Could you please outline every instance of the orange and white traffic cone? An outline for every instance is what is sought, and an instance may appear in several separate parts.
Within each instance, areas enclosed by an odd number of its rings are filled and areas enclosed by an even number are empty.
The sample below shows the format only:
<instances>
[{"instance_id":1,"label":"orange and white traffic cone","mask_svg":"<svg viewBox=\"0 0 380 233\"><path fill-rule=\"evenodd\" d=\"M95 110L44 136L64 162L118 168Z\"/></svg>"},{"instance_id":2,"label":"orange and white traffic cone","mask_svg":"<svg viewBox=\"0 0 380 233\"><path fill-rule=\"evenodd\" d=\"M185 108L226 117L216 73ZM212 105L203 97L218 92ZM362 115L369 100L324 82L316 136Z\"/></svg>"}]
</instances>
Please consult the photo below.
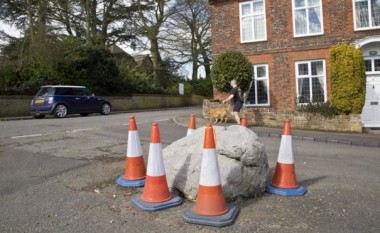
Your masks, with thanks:
<instances>
[{"instance_id":1,"label":"orange and white traffic cone","mask_svg":"<svg viewBox=\"0 0 380 233\"><path fill-rule=\"evenodd\" d=\"M149 155L148 160L147 169L147 173L145 186L142 194L138 194L132 197L132 202L136 207L141 209L145 211L156 211L165 209L177 206L182 203L182 199L179 197L170 193L167 182L163 159L159 128L157 122L152 123L152 129L150 141Z\"/></svg>"},{"instance_id":2,"label":"orange and white traffic cone","mask_svg":"<svg viewBox=\"0 0 380 233\"><path fill-rule=\"evenodd\" d=\"M195 131L196 127L195 115L193 113L190 117L189 121L187 134L186 136L190 135L191 134Z\"/></svg>"},{"instance_id":3,"label":"orange and white traffic cone","mask_svg":"<svg viewBox=\"0 0 380 233\"><path fill-rule=\"evenodd\" d=\"M239 209L234 205L226 203L222 189L220 173L217 155L215 145L214 131L210 123L205 127L205 133L203 154L200 177L199 188L196 203L189 208L184 212L183 217L186 222L204 225L208 225L220 227L232 225L239 211Z\"/></svg>"},{"instance_id":4,"label":"orange and white traffic cone","mask_svg":"<svg viewBox=\"0 0 380 233\"><path fill-rule=\"evenodd\" d=\"M119 177L116 181L117 184L123 187L140 187L144 186L145 182L146 170L144 159L142 154L142 150L139 135L136 124L135 117L131 115L129 122L128 142L126 158L125 173Z\"/></svg>"},{"instance_id":5,"label":"orange and white traffic cone","mask_svg":"<svg viewBox=\"0 0 380 233\"><path fill-rule=\"evenodd\" d=\"M248 126L247 121L246 115L243 115L241 121L241 125L245 127L247 127Z\"/></svg>"},{"instance_id":6,"label":"orange and white traffic cone","mask_svg":"<svg viewBox=\"0 0 380 233\"><path fill-rule=\"evenodd\" d=\"M275 171L272 179L272 183L266 186L266 191L270 193L275 194L289 196L298 196L303 195L307 192L306 188L297 184L295 171L294 158L292 146L292 141L290 120L286 118L284 126L279 152L278 158Z\"/></svg>"}]
</instances>

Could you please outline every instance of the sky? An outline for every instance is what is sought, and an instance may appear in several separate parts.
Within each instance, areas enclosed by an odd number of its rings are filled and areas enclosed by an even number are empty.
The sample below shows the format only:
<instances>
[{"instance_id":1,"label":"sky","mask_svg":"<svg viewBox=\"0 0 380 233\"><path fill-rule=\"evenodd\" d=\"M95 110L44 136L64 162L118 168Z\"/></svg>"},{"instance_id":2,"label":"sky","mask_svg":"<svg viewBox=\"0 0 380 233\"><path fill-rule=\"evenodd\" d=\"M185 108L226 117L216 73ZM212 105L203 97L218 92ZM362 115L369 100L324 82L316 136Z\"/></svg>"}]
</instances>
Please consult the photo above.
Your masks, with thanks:
<instances>
[{"instance_id":1,"label":"sky","mask_svg":"<svg viewBox=\"0 0 380 233\"><path fill-rule=\"evenodd\" d=\"M20 36L20 32L15 28L3 23L4 22L0 21L0 31L2 30L9 34L13 36L18 36L16 37ZM0 38L0 42L3 43L5 42L1 41L1 40Z\"/></svg>"}]
</instances>

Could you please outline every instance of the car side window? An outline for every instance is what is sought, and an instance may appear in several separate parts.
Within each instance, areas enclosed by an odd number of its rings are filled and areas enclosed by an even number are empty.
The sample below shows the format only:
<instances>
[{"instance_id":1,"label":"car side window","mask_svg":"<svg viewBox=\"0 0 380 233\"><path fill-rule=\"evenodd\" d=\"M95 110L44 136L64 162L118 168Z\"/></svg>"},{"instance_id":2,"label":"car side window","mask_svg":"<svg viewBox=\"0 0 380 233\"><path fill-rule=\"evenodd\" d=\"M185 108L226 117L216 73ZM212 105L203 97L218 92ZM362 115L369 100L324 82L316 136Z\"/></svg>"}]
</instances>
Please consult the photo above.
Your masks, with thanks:
<instances>
[{"instance_id":1,"label":"car side window","mask_svg":"<svg viewBox=\"0 0 380 233\"><path fill-rule=\"evenodd\" d=\"M75 95L82 96L91 96L92 94L92 92L86 88L78 88L74 89L74 91Z\"/></svg>"},{"instance_id":2,"label":"car side window","mask_svg":"<svg viewBox=\"0 0 380 233\"><path fill-rule=\"evenodd\" d=\"M45 88L41 88L37 94L36 96L46 96L51 95L52 91L52 88L43 87Z\"/></svg>"},{"instance_id":3,"label":"car side window","mask_svg":"<svg viewBox=\"0 0 380 233\"><path fill-rule=\"evenodd\" d=\"M72 88L57 88L55 92L55 95L62 95L66 96L70 95L74 95Z\"/></svg>"}]
</instances>

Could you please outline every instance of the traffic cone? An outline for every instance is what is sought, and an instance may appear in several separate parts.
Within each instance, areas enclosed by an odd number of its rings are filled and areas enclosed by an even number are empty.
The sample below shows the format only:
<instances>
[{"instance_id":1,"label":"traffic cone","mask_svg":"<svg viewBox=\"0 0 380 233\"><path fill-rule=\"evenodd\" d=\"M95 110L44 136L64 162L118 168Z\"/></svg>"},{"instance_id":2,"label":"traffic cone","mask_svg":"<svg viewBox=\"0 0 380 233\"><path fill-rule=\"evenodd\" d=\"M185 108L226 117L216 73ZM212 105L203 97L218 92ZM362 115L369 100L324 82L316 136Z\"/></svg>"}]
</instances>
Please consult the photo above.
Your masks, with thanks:
<instances>
[{"instance_id":1,"label":"traffic cone","mask_svg":"<svg viewBox=\"0 0 380 233\"><path fill-rule=\"evenodd\" d=\"M145 186L142 194L138 194L132 197L132 202L136 207L141 209L145 211L156 211L165 209L177 206L182 203L182 199L179 197L170 193L167 182L163 158L158 123L154 122L152 125L152 129L150 143L148 162L147 169L147 173Z\"/></svg>"},{"instance_id":2,"label":"traffic cone","mask_svg":"<svg viewBox=\"0 0 380 233\"><path fill-rule=\"evenodd\" d=\"M128 142L126 158L125 173L119 177L116 181L117 184L123 187L142 187L145 183L146 169L142 152L139 135L136 124L135 118L132 114L129 121Z\"/></svg>"},{"instance_id":3,"label":"traffic cone","mask_svg":"<svg viewBox=\"0 0 380 233\"><path fill-rule=\"evenodd\" d=\"M195 131L196 127L195 115L193 113L190 117L189 121L187 134L186 136L190 135L191 134Z\"/></svg>"},{"instance_id":4,"label":"traffic cone","mask_svg":"<svg viewBox=\"0 0 380 233\"><path fill-rule=\"evenodd\" d=\"M221 182L218 160L215 145L214 131L210 123L208 123L205 130L204 146L200 177L199 187L197 199L195 204L191 206L184 212L183 217L186 222L191 223L221 227L231 225L237 216L239 209L234 205L226 203L223 192Z\"/></svg>"},{"instance_id":5,"label":"traffic cone","mask_svg":"<svg viewBox=\"0 0 380 233\"><path fill-rule=\"evenodd\" d=\"M272 179L272 183L266 186L266 191L270 193L275 194L287 196L298 196L303 195L307 192L306 188L297 184L295 171L293 150L292 147L292 141L290 120L286 118L284 126L279 152L278 158L275 171Z\"/></svg>"},{"instance_id":6,"label":"traffic cone","mask_svg":"<svg viewBox=\"0 0 380 233\"><path fill-rule=\"evenodd\" d=\"M243 115L241 121L241 125L245 127L247 127L248 123L247 125L247 120L246 115Z\"/></svg>"}]
</instances>

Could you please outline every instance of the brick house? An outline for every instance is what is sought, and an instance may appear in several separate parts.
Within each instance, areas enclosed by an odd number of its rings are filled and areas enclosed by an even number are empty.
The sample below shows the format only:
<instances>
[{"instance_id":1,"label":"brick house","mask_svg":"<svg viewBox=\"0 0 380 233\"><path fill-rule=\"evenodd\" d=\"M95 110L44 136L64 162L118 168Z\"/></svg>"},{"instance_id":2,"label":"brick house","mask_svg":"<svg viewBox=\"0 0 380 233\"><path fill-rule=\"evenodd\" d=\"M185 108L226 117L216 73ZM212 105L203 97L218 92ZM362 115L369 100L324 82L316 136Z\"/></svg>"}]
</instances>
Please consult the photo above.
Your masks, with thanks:
<instances>
[{"instance_id":1,"label":"brick house","mask_svg":"<svg viewBox=\"0 0 380 233\"><path fill-rule=\"evenodd\" d=\"M329 52L330 48L340 42L354 43L358 47L362 48L366 66L367 82L366 102L362 114L363 126L380 127L380 0L248 0L244 1L234 0L210 0L212 40L212 55L214 59L222 52L228 49L236 49L242 52L252 63L255 75L255 80L249 93L246 106L253 109L266 108L276 110L295 110L297 100L304 103L314 100L326 101L331 99L330 87ZM220 98L221 93L214 93L214 98Z\"/></svg>"}]
</instances>

